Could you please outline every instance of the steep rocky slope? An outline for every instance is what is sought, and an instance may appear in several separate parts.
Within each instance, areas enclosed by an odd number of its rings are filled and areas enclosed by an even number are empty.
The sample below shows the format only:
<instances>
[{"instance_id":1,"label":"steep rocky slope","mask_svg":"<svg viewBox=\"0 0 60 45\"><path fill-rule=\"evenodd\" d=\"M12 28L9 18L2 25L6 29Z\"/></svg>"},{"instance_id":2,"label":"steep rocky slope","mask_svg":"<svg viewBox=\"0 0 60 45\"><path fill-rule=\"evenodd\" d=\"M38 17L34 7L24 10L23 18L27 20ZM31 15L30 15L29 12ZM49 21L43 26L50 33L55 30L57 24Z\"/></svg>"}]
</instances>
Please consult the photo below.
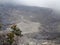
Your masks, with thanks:
<instances>
[{"instance_id":1,"label":"steep rocky slope","mask_svg":"<svg viewBox=\"0 0 60 45\"><path fill-rule=\"evenodd\" d=\"M59 44L56 44L60 42L60 37L59 39L60 35L59 36L60 32L60 19L58 14L54 11L52 9L40 7L35 7L25 6L19 5L21 6L17 5L5 4L0 4L0 21L4 26L3 25L3 30L9 30L9 26L13 24L17 24L20 29L22 30L24 35L21 39L22 42L20 43L20 42L20 37L19 39L19 45L20 45L20 44L22 45L25 44L26 45L28 44L26 43L30 43L31 45L35 45L37 42L38 44L39 45L56 45L54 44L58 45ZM31 44L32 42L33 44ZM21 43L22 43L24 44L22 44Z\"/></svg>"}]
</instances>

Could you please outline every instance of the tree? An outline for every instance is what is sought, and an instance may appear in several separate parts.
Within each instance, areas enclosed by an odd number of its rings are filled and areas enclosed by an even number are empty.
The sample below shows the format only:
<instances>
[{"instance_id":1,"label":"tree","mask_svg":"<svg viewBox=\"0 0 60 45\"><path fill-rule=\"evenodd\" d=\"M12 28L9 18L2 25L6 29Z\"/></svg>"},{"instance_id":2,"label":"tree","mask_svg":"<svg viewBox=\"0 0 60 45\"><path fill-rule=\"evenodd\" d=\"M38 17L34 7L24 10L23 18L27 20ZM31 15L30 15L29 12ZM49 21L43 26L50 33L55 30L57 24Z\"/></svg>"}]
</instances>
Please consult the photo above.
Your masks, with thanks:
<instances>
[{"instance_id":1,"label":"tree","mask_svg":"<svg viewBox=\"0 0 60 45\"><path fill-rule=\"evenodd\" d=\"M23 32L17 27L18 26L14 24L14 25L11 26L12 31L11 32L7 34L7 43L8 41L10 45L12 45L14 41L14 35L18 36L17 37L17 41L18 39L18 37L22 37L23 36L21 32Z\"/></svg>"},{"instance_id":2,"label":"tree","mask_svg":"<svg viewBox=\"0 0 60 45\"><path fill-rule=\"evenodd\" d=\"M12 45L12 44L14 41L14 33L10 32L12 33L8 33L7 36L8 36L7 39L7 43L8 41L10 45Z\"/></svg>"},{"instance_id":3,"label":"tree","mask_svg":"<svg viewBox=\"0 0 60 45\"><path fill-rule=\"evenodd\" d=\"M12 33L13 33L17 36L17 40L16 43L18 43L19 37L20 37L24 36L22 35L22 31L17 27L18 26L14 24L11 28L12 29Z\"/></svg>"},{"instance_id":4,"label":"tree","mask_svg":"<svg viewBox=\"0 0 60 45\"><path fill-rule=\"evenodd\" d=\"M13 33L17 36L18 36L22 37L23 35L22 36L22 31L17 27L18 26L14 24L11 28L12 29L12 33Z\"/></svg>"}]
</instances>

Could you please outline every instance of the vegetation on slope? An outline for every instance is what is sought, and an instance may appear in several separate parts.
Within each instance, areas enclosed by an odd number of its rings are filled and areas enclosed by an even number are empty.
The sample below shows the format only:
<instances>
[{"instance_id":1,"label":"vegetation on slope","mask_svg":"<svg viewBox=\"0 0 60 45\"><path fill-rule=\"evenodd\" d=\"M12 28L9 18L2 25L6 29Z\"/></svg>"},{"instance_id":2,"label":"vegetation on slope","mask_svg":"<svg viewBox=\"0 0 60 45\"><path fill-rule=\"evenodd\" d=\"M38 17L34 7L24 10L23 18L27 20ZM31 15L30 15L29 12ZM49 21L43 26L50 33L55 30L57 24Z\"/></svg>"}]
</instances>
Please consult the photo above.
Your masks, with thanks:
<instances>
[{"instance_id":1,"label":"vegetation on slope","mask_svg":"<svg viewBox=\"0 0 60 45\"><path fill-rule=\"evenodd\" d=\"M4 35L4 39L1 40L2 44L3 45L14 45L14 41L17 45L17 41L15 40L15 36L18 37L22 37L23 36L21 32L23 32L17 27L18 26L14 24L14 25L11 26L12 31L9 31L11 32L6 35ZM0 31L2 27L2 26L1 24L0 27Z\"/></svg>"}]
</instances>

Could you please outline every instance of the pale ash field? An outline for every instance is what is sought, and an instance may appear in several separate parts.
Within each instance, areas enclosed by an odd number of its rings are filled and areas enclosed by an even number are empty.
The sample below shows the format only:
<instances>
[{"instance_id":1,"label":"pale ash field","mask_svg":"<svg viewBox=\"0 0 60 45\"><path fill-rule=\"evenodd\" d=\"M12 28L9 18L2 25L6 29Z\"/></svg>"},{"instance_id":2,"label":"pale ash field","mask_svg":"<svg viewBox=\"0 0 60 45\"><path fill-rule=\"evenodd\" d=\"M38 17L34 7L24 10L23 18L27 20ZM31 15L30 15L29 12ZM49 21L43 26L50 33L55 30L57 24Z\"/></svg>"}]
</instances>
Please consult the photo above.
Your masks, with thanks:
<instances>
[{"instance_id":1,"label":"pale ash field","mask_svg":"<svg viewBox=\"0 0 60 45\"><path fill-rule=\"evenodd\" d=\"M22 31L23 35L25 33L31 33L38 32L40 30L38 28L40 27L40 23L36 22L32 22L24 19L25 20L22 20L19 24L18 22L17 27L19 27Z\"/></svg>"}]
</instances>

